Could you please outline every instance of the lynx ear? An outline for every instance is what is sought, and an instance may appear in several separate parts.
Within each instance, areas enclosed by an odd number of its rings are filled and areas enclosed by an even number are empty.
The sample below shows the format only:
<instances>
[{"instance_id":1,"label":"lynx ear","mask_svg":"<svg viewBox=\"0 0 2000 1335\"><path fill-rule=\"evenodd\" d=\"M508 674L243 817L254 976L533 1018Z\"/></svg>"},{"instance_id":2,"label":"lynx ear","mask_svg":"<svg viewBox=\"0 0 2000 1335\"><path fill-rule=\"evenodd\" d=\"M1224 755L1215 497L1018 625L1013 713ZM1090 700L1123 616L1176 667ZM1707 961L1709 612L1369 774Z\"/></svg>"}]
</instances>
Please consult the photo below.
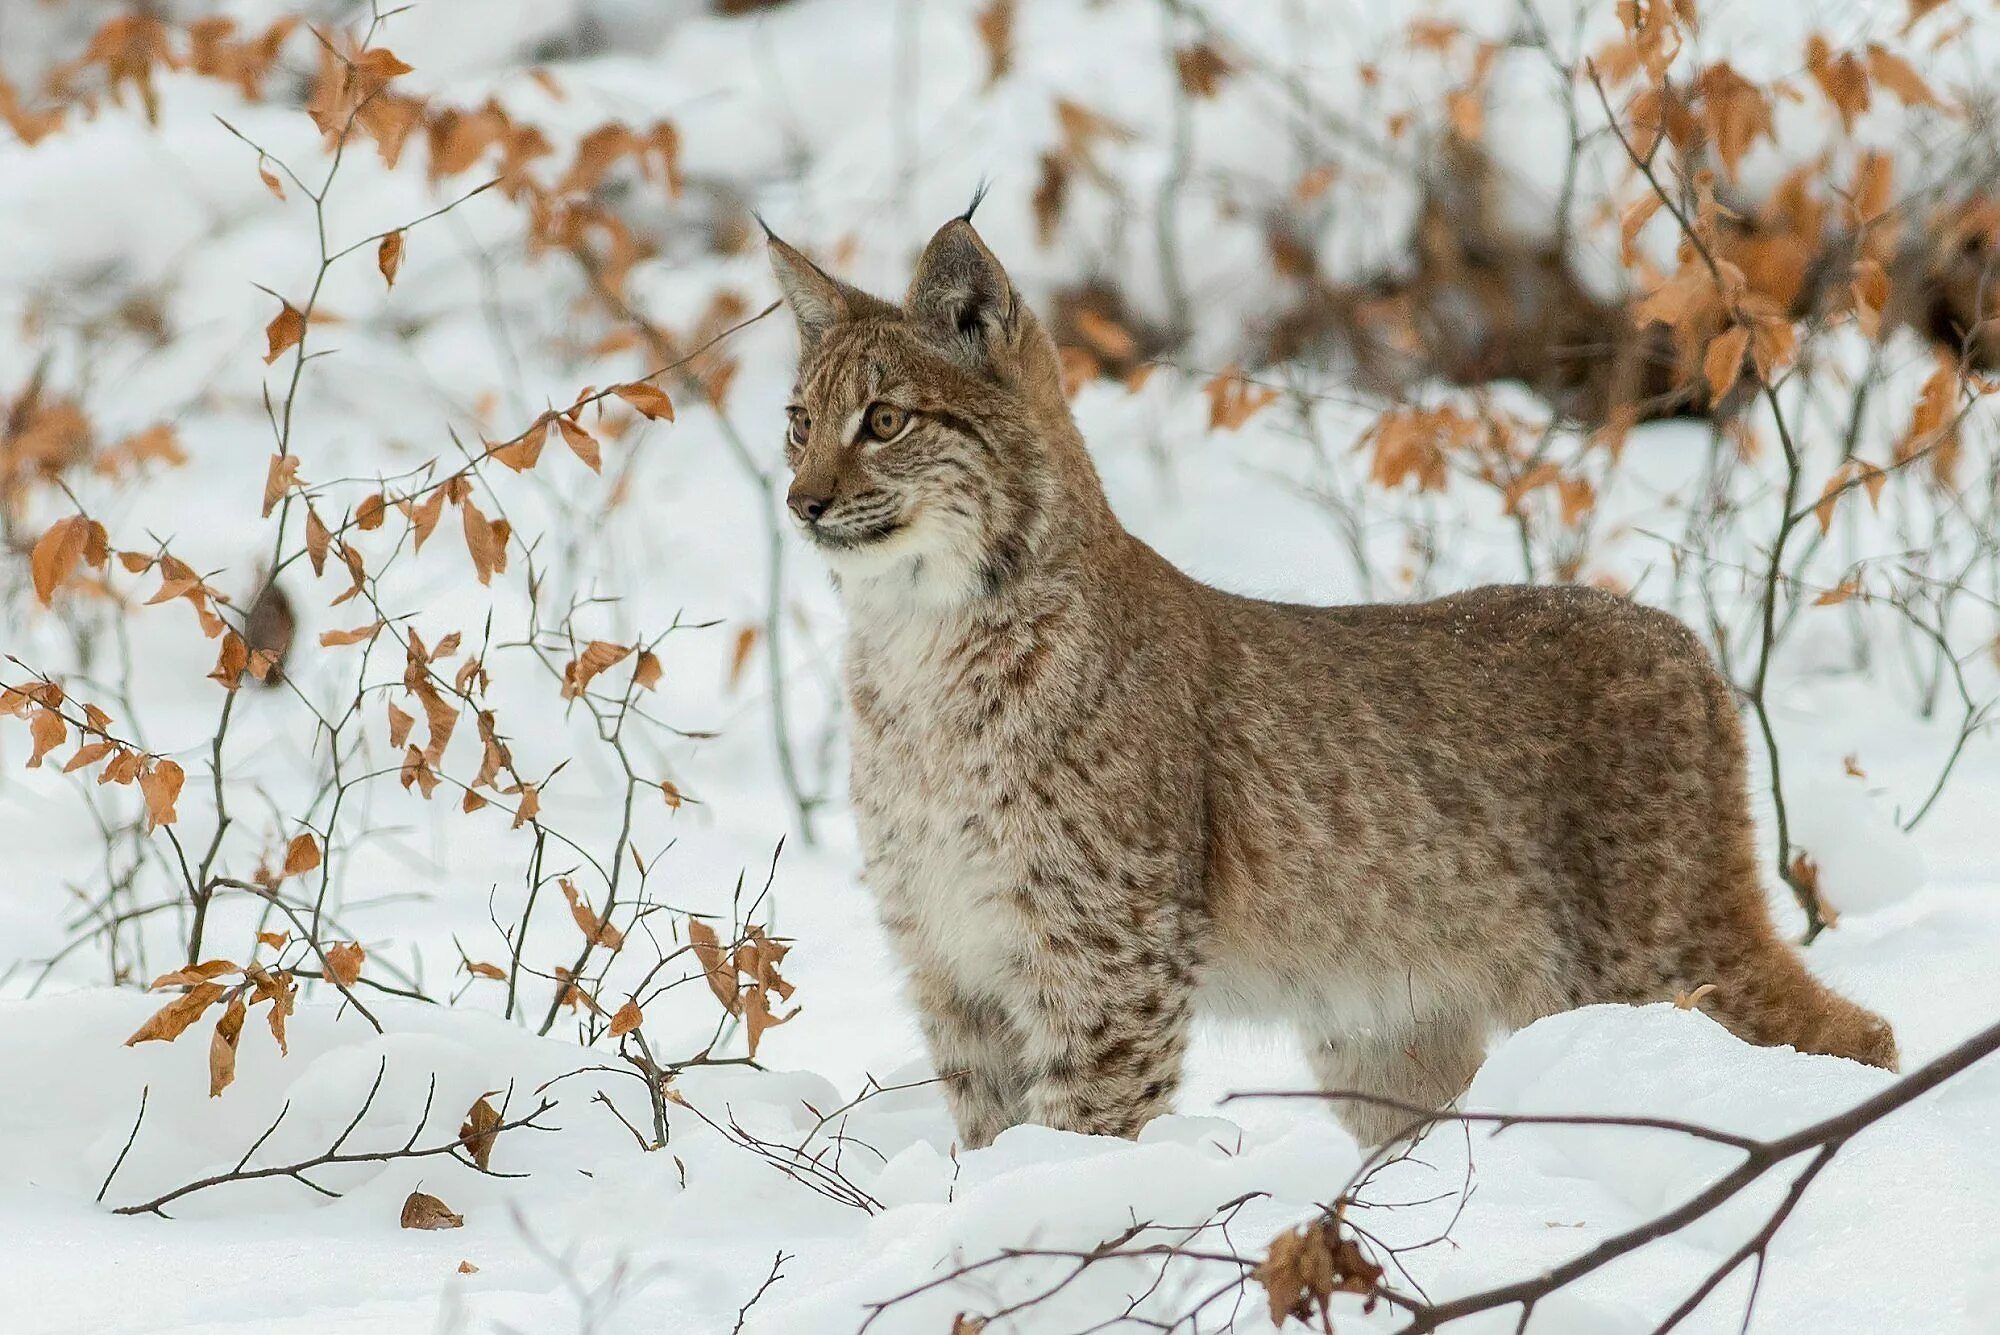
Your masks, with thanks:
<instances>
[{"instance_id":1,"label":"lynx ear","mask_svg":"<svg viewBox=\"0 0 2000 1335\"><path fill-rule=\"evenodd\" d=\"M772 268L799 329L803 353L810 353L829 328L841 321L866 316L895 314L891 306L825 273L805 255L767 230L767 245Z\"/></svg>"},{"instance_id":2,"label":"lynx ear","mask_svg":"<svg viewBox=\"0 0 2000 1335\"><path fill-rule=\"evenodd\" d=\"M1017 338L1019 301L1003 268L965 217L947 222L932 238L920 259L904 303L906 318L929 340L972 369L1000 369Z\"/></svg>"}]
</instances>

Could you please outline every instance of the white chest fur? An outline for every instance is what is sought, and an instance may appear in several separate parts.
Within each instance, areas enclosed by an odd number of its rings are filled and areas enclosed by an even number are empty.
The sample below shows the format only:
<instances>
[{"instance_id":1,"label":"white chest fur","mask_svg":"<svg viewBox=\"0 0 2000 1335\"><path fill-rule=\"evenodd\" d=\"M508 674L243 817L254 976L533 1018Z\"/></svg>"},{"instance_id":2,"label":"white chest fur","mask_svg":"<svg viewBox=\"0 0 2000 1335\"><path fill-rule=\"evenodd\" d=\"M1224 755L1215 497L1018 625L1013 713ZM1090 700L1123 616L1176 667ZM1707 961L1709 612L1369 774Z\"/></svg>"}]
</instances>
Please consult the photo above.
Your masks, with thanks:
<instances>
[{"instance_id":1,"label":"white chest fur","mask_svg":"<svg viewBox=\"0 0 2000 1335\"><path fill-rule=\"evenodd\" d=\"M855 710L852 789L870 884L888 930L911 965L945 971L963 984L992 983L996 989L1032 946L1030 931L1016 900L1027 873L1021 853L1000 836L999 804L1006 786L1007 761L979 725L986 705L957 663L963 627L934 613L866 626L851 643L850 688L866 705Z\"/></svg>"}]
</instances>

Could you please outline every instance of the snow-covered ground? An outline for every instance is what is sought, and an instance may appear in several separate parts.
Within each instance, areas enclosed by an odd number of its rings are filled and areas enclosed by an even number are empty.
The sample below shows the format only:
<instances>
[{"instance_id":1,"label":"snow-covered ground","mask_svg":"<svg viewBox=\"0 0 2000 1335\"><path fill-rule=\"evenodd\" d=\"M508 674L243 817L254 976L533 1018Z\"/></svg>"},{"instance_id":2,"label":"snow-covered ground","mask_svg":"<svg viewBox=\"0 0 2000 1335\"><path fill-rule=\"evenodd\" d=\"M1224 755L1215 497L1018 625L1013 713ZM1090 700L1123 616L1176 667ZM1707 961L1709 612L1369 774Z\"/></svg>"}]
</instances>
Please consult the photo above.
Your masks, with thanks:
<instances>
[{"instance_id":1,"label":"snow-covered ground","mask_svg":"<svg viewBox=\"0 0 2000 1335\"><path fill-rule=\"evenodd\" d=\"M1362 1155L1319 1105L1230 1094L1309 1088L1302 1062L1276 1035L1204 1027L1175 1115L1128 1144L1025 1127L959 1152L865 890L842 794L836 601L805 550L786 547L779 672L801 787L817 799L807 840L776 762L765 624L768 504L729 447L733 434L776 470L793 339L781 315L742 331L723 415L692 401L607 443L601 477L553 444L536 474L489 479L517 534L538 534L543 607L576 607L577 633L626 644L669 629L633 762L694 800L639 804L633 838L665 945L690 911L732 922L757 887L800 1012L763 1036L758 1062L682 1071L663 1149L641 1148L653 1115L641 1082L567 1010L538 1038L555 984L526 979L520 1016L502 1019L504 985L459 966L507 959L500 927L522 918L533 831L380 781L353 791L331 906L384 980L454 1005L362 992L385 1033L308 983L281 1052L253 1009L231 1086L209 1098L206 1022L175 1043L121 1044L165 998L115 986L102 948L63 952L110 873L99 817L130 817L127 793L21 765L26 728L0 720L0 1330L43 1333L856 1332L878 1305L1007 1248L1086 1249L1140 1221L1191 1228L1250 1195L1201 1245L1251 1257L1346 1186ZM895 292L922 238L990 177L978 225L1033 299L1092 273L1118 280L1150 320L1169 317L1150 202L1176 170L1168 44L1192 39L1161 3L1021 4L1012 71L989 88L972 4L804 0L738 19L663 0L426 0L382 27L413 88L468 106L492 96L561 145L607 119L679 127L686 192L634 180L619 211L661 247L630 273L629 299L672 331L691 330L725 289L756 311L775 295L760 253L692 242L743 200L864 285ZM328 164L303 113L167 74L154 127L128 103L25 148L0 133L0 397L17 394L43 360L110 438L172 420L188 464L71 484L121 548L162 541L229 591L250 589L273 532L257 515L272 440L260 399L289 369L262 361L271 289L299 302L316 266L312 211L295 188L279 202L217 116L315 182ZM1196 327L1183 366L1083 387L1074 404L1122 519L1179 564L1224 587L1309 601L1406 596L1521 576L1520 532L1493 490L1461 477L1443 494L1369 491L1353 444L1377 414L1331 372L1273 368L1290 393L1235 431L1211 431L1204 385L1281 293L1253 201L1292 190L1304 151L1279 81L1242 73L1194 109L1178 248ZM1908 1070L2000 1017L2000 747L1976 735L1922 823L1905 833L1959 735L1951 697L1924 717L1925 669L1891 613L1853 603L1801 608L1770 685L1792 826L1840 920L1807 953L1816 972L1894 1022ZM489 194L413 230L393 289L364 250L332 270L295 420L306 480L388 476L520 429L542 408L650 368L642 350L602 348L573 266L522 250L518 210ZM2000 1329L2000 1058L1866 1131L1824 1171L1769 1253L1752 1329L1765 1332L1976 1332ZM1520 1278L1673 1206L1722 1172L1730 1152L1653 1130L1524 1126L1498 1134L1447 1127L1371 1181L1358 1217L1433 1298ZM1662 1006L1556 1015L1497 1043L1464 1103L1474 1110L1646 1114L1767 1136L1848 1107L1894 1078L1841 1060L1746 1047L1698 1012ZM450 523L423 556L390 569L379 595L426 638L484 643L515 760L544 784L547 863L598 902L622 815L619 762L530 654L523 565L481 587ZM180 604L132 611L124 641L84 647L11 576L1 649L103 704L148 747L186 765L182 841L205 846L215 650ZM1227 39L1300 77L1323 122L1437 110L1440 71L1400 40L1413 15L1507 33L1515 5L1208 4ZM1599 496L1583 577L1614 583L1713 627L1674 553L1712 446L1705 424L1642 426L1614 461L1556 433ZM1537 1335L1647 1332L1777 1204L1791 1167L1702 1222L1569 1288L1534 1311ZM299 695L244 688L227 749L237 875L296 832L327 765ZM367 1102L348 1152L448 1144L481 1094L520 1117L546 1094L554 1108L497 1140L489 1178L445 1157L331 1165L310 1174L339 1200L279 1177L193 1193L158 1218L111 1213L230 1167L285 1110L251 1167L318 1156ZM989 1333L1157 1329L1226 1281L1226 1265L1102 1265ZM380 713L404 666L396 646L319 648L318 635L370 619L298 565L286 578L300 625L290 672L303 698L331 711L368 685L369 764L395 766ZM1419 193L1409 165L1334 136L1314 151L1340 168L1321 262L1339 278L1398 263ZM1902 7L1734 3L1704 33L1754 78L1792 71L1809 31L1856 48L1899 32ZM1514 226L1549 228L1551 146L1567 140L1535 54L1510 50L1491 73ZM336 247L425 215L483 177L440 183L357 150L327 200ZM1058 98L1132 129L1096 144L1138 211L1083 182L1046 246L1031 205L1040 154L1060 138ZM1023 1258L892 1304L869 1330L940 1334L1043 1289L1066 1263ZM1805 577L1826 588L1925 529L1936 504L1913 489L1845 508ZM663 1063L703 1051L719 1016L699 972L645 1008L644 1036ZM1865 456L1886 458L1932 359L1898 334L1862 423ZM1730 478L1745 510L1709 552L1754 565L1780 459L1770 445ZM576 956L579 933L553 884L533 913L527 960L544 973ZM1921 67L1941 84L1979 76L2000 26L1986 11ZM241 960L270 921L253 898L217 899L205 953ZM186 915L163 909L131 936L148 954L118 961L129 984L172 968ZM1752 193L1821 148L1804 129L1745 160ZM1844 418L1801 389L1816 496ZM819 1191L744 1141L824 1152L839 1181ZM1256 1286L1179 1330L1269 1329ZM1725 1283L1683 1329L1737 1330L1749 1271ZM402 1202L419 1186L465 1217L458 1230L401 1229ZM1883 121L1858 132L1943 159L1937 125ZM136 854L148 900L175 894L159 835ZM1749 576L1714 581L1721 622L1751 626ZM612 1009L657 955L622 955L598 991ZM1609 285L1617 215L1578 246ZM1825 340L1833 380L1868 355L1851 329ZM1964 610L1954 643L1992 642L1991 605ZM480 751L468 721L442 768L470 774ZM21 529L36 534L70 504L42 490ZM1994 694L1993 656L1965 655L1973 693ZM1572 216L1623 179L1599 162ZM1343 1299L1341 1330L1396 1328ZM593 23L609 48L577 55L563 41ZM163 336L116 317L142 295ZM244 0L222 7L259 28L276 10ZM1571 9L1537 5L1571 51ZM1528 395L1499 386L1498 405L1537 418ZM1969 486L1992 453L1969 429ZM1645 239L1664 260L1675 240L1656 218ZM1799 915L1773 877L1773 906L1790 929ZM1326 497L1363 497L1349 529ZM1616 26L1594 5L1585 50ZM1453 1329L1513 1330L1509 1311Z\"/></svg>"}]
</instances>

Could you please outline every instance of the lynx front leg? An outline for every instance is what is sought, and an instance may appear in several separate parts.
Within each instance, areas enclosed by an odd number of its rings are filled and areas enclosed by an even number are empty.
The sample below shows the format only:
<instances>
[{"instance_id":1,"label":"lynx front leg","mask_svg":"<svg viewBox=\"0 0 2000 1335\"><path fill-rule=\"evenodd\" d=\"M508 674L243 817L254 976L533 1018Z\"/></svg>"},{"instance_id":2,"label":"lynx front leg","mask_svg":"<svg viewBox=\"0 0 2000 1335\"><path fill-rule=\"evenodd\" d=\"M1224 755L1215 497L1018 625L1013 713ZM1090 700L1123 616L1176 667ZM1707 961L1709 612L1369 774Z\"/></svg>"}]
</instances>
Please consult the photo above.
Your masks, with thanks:
<instances>
[{"instance_id":1,"label":"lynx front leg","mask_svg":"<svg viewBox=\"0 0 2000 1335\"><path fill-rule=\"evenodd\" d=\"M912 975L912 1001L918 1007L935 1071L943 1082L946 1100L965 1148L980 1148L990 1143L1001 1131L1026 1119L1024 1096L1027 1083L1021 1036L998 1001L963 991L938 971L920 969Z\"/></svg>"},{"instance_id":2,"label":"lynx front leg","mask_svg":"<svg viewBox=\"0 0 2000 1335\"><path fill-rule=\"evenodd\" d=\"M1029 1078L1026 1096L1026 1120L1063 1130L1131 1137L1155 1115L1168 1110L1180 1077L1192 1006L1192 973L1163 953L1143 948L1133 956L1081 948L1081 943L1056 941L1035 961L1031 993L1015 1016L1027 1040Z\"/></svg>"}]
</instances>

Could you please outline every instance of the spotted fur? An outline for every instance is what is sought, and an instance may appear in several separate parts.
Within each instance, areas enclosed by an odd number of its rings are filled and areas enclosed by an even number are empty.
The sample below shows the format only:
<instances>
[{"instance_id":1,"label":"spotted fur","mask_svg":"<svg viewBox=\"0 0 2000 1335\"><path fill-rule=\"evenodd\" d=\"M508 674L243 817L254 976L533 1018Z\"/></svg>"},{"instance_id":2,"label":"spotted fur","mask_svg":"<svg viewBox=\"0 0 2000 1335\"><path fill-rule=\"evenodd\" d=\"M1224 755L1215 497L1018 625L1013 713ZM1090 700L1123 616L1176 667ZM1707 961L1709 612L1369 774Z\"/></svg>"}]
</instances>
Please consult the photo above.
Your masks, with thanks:
<instances>
[{"instance_id":1,"label":"spotted fur","mask_svg":"<svg viewBox=\"0 0 2000 1335\"><path fill-rule=\"evenodd\" d=\"M1418 605L1306 607L1241 598L1197 583L1121 529L1064 402L1055 347L965 218L939 231L899 306L838 283L775 237L770 250L803 344L791 433L792 502L831 567L849 618L846 684L852 716L852 792L870 885L903 963L964 1142L978 1146L1017 1122L1128 1136L1170 1105L1195 1004L1292 1025L1325 1084L1435 1105L1455 1096L1479 1064L1489 1033L1587 1002L1648 1002L1714 983L1704 1008L1745 1039L1894 1065L1888 1025L1817 983L1772 928L1757 872L1740 727L1729 691L1696 639L1675 619L1610 594L1577 588L1492 587ZM1342 1115L1364 1140L1391 1135L1398 1116L1351 1105ZM904 424L892 440L874 439L868 423Z\"/></svg>"}]
</instances>

